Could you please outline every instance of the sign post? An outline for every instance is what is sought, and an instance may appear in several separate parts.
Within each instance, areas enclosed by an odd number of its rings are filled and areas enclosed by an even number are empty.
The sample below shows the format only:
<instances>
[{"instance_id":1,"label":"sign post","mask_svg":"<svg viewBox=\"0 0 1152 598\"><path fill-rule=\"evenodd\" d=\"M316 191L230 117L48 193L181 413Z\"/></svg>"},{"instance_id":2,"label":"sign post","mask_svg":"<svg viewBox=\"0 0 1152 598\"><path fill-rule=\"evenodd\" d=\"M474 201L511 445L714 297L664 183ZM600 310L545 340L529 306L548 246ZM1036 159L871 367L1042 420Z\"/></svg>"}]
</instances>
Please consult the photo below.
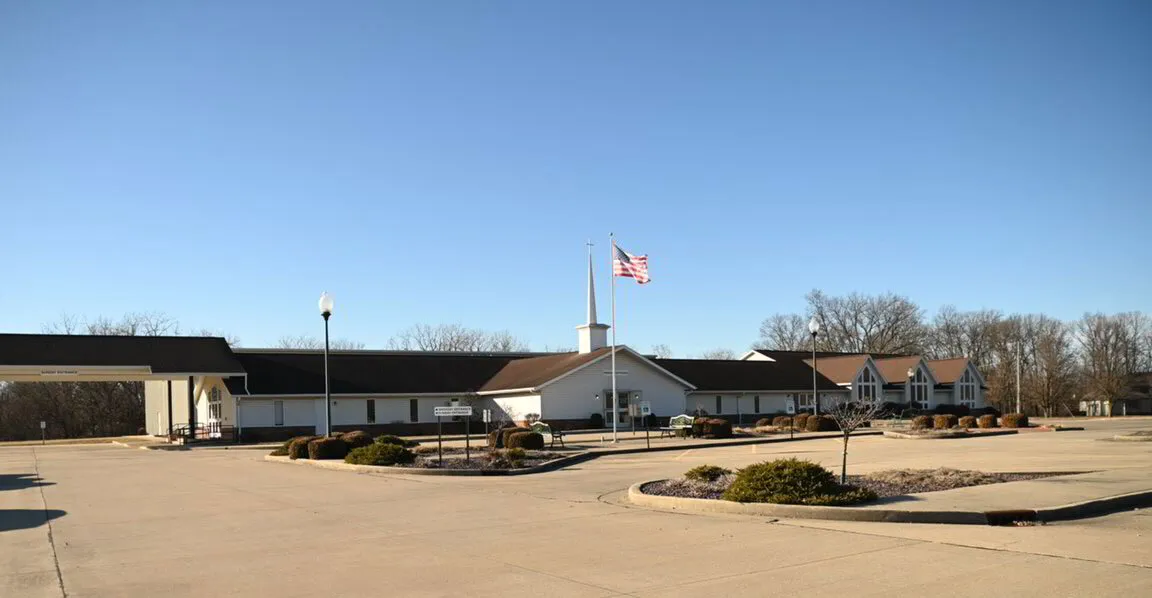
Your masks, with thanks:
<instances>
[{"instance_id":1,"label":"sign post","mask_svg":"<svg viewBox=\"0 0 1152 598\"><path fill-rule=\"evenodd\" d=\"M442 417L454 417L459 416L470 417L473 413L473 408L470 406L450 405L452 406L438 406L434 407L434 414L437 418L438 426L438 456L439 464L442 468ZM466 435L466 460L468 452L468 440Z\"/></svg>"},{"instance_id":2,"label":"sign post","mask_svg":"<svg viewBox=\"0 0 1152 598\"><path fill-rule=\"evenodd\" d=\"M639 404L639 410L642 418L646 436L646 447L650 450L650 437L651 405L650 401L641 401Z\"/></svg>"},{"instance_id":3,"label":"sign post","mask_svg":"<svg viewBox=\"0 0 1152 598\"><path fill-rule=\"evenodd\" d=\"M482 420L485 425L485 435L487 436L488 433L490 433L491 411L490 409L482 409Z\"/></svg>"},{"instance_id":4,"label":"sign post","mask_svg":"<svg viewBox=\"0 0 1152 598\"><path fill-rule=\"evenodd\" d=\"M46 443L46 421L42 420L38 423L40 423L40 427L42 434L42 445Z\"/></svg>"}]
</instances>

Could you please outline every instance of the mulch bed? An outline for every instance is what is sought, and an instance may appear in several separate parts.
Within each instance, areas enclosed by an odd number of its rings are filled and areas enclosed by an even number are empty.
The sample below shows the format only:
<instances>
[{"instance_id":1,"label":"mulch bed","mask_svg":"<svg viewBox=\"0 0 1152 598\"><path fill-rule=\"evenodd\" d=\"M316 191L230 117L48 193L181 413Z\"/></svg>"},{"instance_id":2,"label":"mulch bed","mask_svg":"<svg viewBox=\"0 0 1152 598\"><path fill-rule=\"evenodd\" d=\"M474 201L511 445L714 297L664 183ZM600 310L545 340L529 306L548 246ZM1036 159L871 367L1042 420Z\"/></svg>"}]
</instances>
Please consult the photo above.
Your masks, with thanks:
<instances>
[{"instance_id":1,"label":"mulch bed","mask_svg":"<svg viewBox=\"0 0 1152 598\"><path fill-rule=\"evenodd\" d=\"M862 475L848 475L848 485L871 489L881 498L991 484L1037 479L1083 472L1003 473L989 473L941 468L934 470L894 470ZM640 490L646 494L687 498L719 499L734 477L725 476L714 482L699 482L686 480L681 478L647 483Z\"/></svg>"},{"instance_id":2,"label":"mulch bed","mask_svg":"<svg viewBox=\"0 0 1152 598\"><path fill-rule=\"evenodd\" d=\"M544 452L536 453L531 451L526 458L520 461L520 467L515 468L503 467L493 467L488 457L487 451L477 449L472 451L470 460L465 460L463 450L449 452L446 448L444 452L443 469L467 470L517 469L533 467L561 457L566 455L556 453ZM403 467L433 469L440 469L441 465L436 453L418 455L415 462L411 464L398 464L397 467Z\"/></svg>"}]
</instances>

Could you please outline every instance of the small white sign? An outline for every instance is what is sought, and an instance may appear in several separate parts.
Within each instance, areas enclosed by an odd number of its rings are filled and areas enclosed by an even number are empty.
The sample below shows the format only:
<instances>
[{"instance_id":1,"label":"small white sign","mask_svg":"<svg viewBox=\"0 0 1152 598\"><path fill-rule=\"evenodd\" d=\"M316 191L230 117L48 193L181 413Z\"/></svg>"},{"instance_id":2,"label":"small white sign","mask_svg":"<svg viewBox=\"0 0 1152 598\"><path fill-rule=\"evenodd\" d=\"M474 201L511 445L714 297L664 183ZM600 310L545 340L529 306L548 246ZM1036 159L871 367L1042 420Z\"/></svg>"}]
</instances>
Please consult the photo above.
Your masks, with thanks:
<instances>
[{"instance_id":1,"label":"small white sign","mask_svg":"<svg viewBox=\"0 0 1152 598\"><path fill-rule=\"evenodd\" d=\"M455 416L471 416L473 413L473 408L470 406L438 406L434 408L434 415L438 417Z\"/></svg>"},{"instance_id":2,"label":"small white sign","mask_svg":"<svg viewBox=\"0 0 1152 598\"><path fill-rule=\"evenodd\" d=\"M490 409L485 409L482 411L483 423L490 423L492 415Z\"/></svg>"},{"instance_id":3,"label":"small white sign","mask_svg":"<svg viewBox=\"0 0 1152 598\"><path fill-rule=\"evenodd\" d=\"M646 416L651 415L651 405L650 401L641 401L639 404L641 416Z\"/></svg>"},{"instance_id":4,"label":"small white sign","mask_svg":"<svg viewBox=\"0 0 1152 598\"><path fill-rule=\"evenodd\" d=\"M40 427L42 430L46 429L46 421L40 421Z\"/></svg>"}]
</instances>

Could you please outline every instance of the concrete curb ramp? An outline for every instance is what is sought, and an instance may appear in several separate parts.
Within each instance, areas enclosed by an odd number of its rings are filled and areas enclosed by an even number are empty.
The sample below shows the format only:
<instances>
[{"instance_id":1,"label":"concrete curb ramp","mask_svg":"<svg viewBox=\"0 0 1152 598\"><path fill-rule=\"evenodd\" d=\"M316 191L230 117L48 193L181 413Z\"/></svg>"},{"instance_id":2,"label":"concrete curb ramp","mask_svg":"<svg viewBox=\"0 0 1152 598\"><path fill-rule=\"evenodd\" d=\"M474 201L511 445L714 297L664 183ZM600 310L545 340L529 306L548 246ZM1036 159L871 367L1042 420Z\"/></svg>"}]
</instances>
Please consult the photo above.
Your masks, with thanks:
<instances>
[{"instance_id":1,"label":"concrete curb ramp","mask_svg":"<svg viewBox=\"0 0 1152 598\"><path fill-rule=\"evenodd\" d=\"M597 454L584 452L552 460L532 467L510 470L443 469L390 466L357 465L334 460L319 460L301 459L295 460L282 456L265 455L264 460L272 462L303 465L327 469L372 474L450 476L511 476L541 473L558 469L594 458Z\"/></svg>"},{"instance_id":2,"label":"concrete curb ramp","mask_svg":"<svg viewBox=\"0 0 1152 598\"><path fill-rule=\"evenodd\" d=\"M925 511L846 507L811 506L758 503L739 503L721 500L672 497L646 494L641 491L642 486L659 480L636 483L628 489L627 500L637 506L656 509L708 514L714 513L802 519L871 522L986 525L1011 525L1017 522L1047 522L1085 518L1123 510L1152 505L1152 490L1100 498L1056 507L993 511Z\"/></svg>"},{"instance_id":3,"label":"concrete curb ramp","mask_svg":"<svg viewBox=\"0 0 1152 598\"><path fill-rule=\"evenodd\" d=\"M915 440L935 440L958 439L967 439L1008 435L1019 434L1018 430L1000 430L989 432L961 433L955 433L951 434L945 433L936 435L928 434L913 434L892 430L886 430L882 433L885 438L889 438Z\"/></svg>"}]
</instances>

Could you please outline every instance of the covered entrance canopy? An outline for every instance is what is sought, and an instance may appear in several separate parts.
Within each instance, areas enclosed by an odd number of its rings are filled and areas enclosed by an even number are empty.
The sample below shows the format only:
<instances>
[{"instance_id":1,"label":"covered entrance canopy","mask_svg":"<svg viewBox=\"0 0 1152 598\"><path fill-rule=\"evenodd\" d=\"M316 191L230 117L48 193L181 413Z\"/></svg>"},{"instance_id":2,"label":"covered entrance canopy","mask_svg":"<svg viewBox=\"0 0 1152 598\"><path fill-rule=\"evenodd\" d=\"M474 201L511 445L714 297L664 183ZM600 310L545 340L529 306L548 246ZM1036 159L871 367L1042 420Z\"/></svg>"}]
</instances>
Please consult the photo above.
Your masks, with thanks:
<instances>
[{"instance_id":1,"label":"covered entrance canopy","mask_svg":"<svg viewBox=\"0 0 1152 598\"><path fill-rule=\"evenodd\" d=\"M0 382L74 382L167 381L167 425L169 436L174 434L172 382L177 381L187 388L187 411L182 404L179 410L187 412L187 430L193 434L197 428L195 401L196 381L211 377L226 378L247 375L224 338L215 337L125 336L30 334L0 334Z\"/></svg>"}]
</instances>

